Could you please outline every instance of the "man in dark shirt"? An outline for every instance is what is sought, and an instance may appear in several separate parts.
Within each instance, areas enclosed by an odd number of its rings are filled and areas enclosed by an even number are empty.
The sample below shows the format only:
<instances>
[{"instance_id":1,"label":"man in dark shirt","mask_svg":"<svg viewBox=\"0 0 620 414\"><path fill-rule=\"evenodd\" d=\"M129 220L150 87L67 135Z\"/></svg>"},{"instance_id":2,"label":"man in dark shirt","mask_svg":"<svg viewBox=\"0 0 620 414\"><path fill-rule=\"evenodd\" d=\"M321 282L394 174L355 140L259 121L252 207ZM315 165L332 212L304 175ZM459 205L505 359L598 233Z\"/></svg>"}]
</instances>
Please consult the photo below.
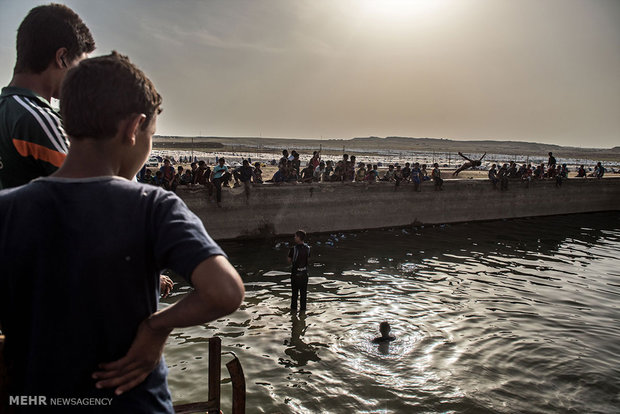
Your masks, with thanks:
<instances>
[{"instance_id":1,"label":"man in dark shirt","mask_svg":"<svg viewBox=\"0 0 620 414\"><path fill-rule=\"evenodd\" d=\"M51 4L33 8L21 23L17 33L17 57L12 79L7 87L3 88L0 97L0 189L20 186L35 178L51 174L61 166L66 156L68 145L59 115L51 106L51 98L59 98L60 86L68 70L94 50L95 44L89 29L75 12L66 6L57 4Z\"/></svg>"},{"instance_id":2,"label":"man in dark shirt","mask_svg":"<svg viewBox=\"0 0 620 414\"><path fill-rule=\"evenodd\" d=\"M271 180L269 180L270 182L277 183L282 183L286 181L286 167L284 166L280 166L278 170L275 173Z\"/></svg>"},{"instance_id":3,"label":"man in dark shirt","mask_svg":"<svg viewBox=\"0 0 620 414\"><path fill-rule=\"evenodd\" d=\"M314 169L310 163L302 170L301 182L306 183L312 183L313 181L314 173Z\"/></svg>"},{"instance_id":4,"label":"man in dark shirt","mask_svg":"<svg viewBox=\"0 0 620 414\"><path fill-rule=\"evenodd\" d=\"M407 181L410 179L411 171L410 164L411 163L407 162L402 170L402 173L403 181Z\"/></svg>"},{"instance_id":5,"label":"man in dark shirt","mask_svg":"<svg viewBox=\"0 0 620 414\"><path fill-rule=\"evenodd\" d=\"M237 185L240 181L245 184L250 184L252 176L253 169L250 165L248 160L243 160L242 166L238 168L233 172L233 176Z\"/></svg>"},{"instance_id":6,"label":"man in dark shirt","mask_svg":"<svg viewBox=\"0 0 620 414\"><path fill-rule=\"evenodd\" d=\"M281 166L286 166L286 164L289 159L289 155L288 150L284 149L282 152L282 156L279 161L278 164L278 168L283 167Z\"/></svg>"},{"instance_id":7,"label":"man in dark shirt","mask_svg":"<svg viewBox=\"0 0 620 414\"><path fill-rule=\"evenodd\" d=\"M164 159L164 165L159 169L162 173L162 185L165 189L174 191L177 188L174 184L175 176L176 174L174 168L171 163L169 158Z\"/></svg>"},{"instance_id":8,"label":"man in dark shirt","mask_svg":"<svg viewBox=\"0 0 620 414\"><path fill-rule=\"evenodd\" d=\"M295 246L289 250L288 261L292 265L291 272L291 285L292 289L291 310L296 311L298 296L300 296L300 311L306 311L308 276L308 263L310 255L310 247L305 243L306 233L302 230L298 230L294 235Z\"/></svg>"},{"instance_id":9,"label":"man in dark shirt","mask_svg":"<svg viewBox=\"0 0 620 414\"><path fill-rule=\"evenodd\" d=\"M507 176L512 179L514 178L518 178L517 176L518 172L517 169L516 164L514 161L510 161L510 164L507 171Z\"/></svg>"},{"instance_id":10,"label":"man in dark shirt","mask_svg":"<svg viewBox=\"0 0 620 414\"><path fill-rule=\"evenodd\" d=\"M112 404L105 406L80 406L79 412L141 413L173 413L172 403L166 380L167 368L161 353L172 328L202 324L233 312L243 300L243 283L222 250L207 234L202 223L175 194L156 187L130 181L145 162L150 151L161 99L150 80L124 56L113 54L83 61L68 73L62 87L61 111L71 144L65 163L52 176L38 179L21 187L0 191L0 327L6 336L3 357L8 362L9 394L16 396L44 396L48 398L109 398ZM172 305L157 311L162 269L172 269L196 289ZM46 406L44 412L67 412L67 407ZM0 412L5 412L5 401L0 401ZM30 407L14 407L19 413Z\"/></svg>"},{"instance_id":11,"label":"man in dark shirt","mask_svg":"<svg viewBox=\"0 0 620 414\"><path fill-rule=\"evenodd\" d=\"M586 171L584 165L580 165L580 168L579 166L577 177L586 177Z\"/></svg>"},{"instance_id":12,"label":"man in dark shirt","mask_svg":"<svg viewBox=\"0 0 620 414\"><path fill-rule=\"evenodd\" d=\"M253 171L252 172L252 179L254 184L261 184L263 183L262 174L261 163L259 162L255 162Z\"/></svg>"},{"instance_id":13,"label":"man in dark shirt","mask_svg":"<svg viewBox=\"0 0 620 414\"><path fill-rule=\"evenodd\" d=\"M233 174L235 181L235 187L239 187L239 180L241 181L244 187L244 191L246 198L246 203L250 196L250 191L251 181L253 173L253 169L250 165L249 160L243 160L242 166L241 166L233 172Z\"/></svg>"},{"instance_id":14,"label":"man in dark shirt","mask_svg":"<svg viewBox=\"0 0 620 414\"><path fill-rule=\"evenodd\" d=\"M499 179L500 183L500 191L504 191L508 189L508 164L503 164L499 169L497 175Z\"/></svg>"},{"instance_id":15,"label":"man in dark shirt","mask_svg":"<svg viewBox=\"0 0 620 414\"><path fill-rule=\"evenodd\" d=\"M549 156L548 163L548 168L551 168L553 165L554 169L557 163L556 159L553 155L552 152L549 152L548 155Z\"/></svg>"},{"instance_id":16,"label":"man in dark shirt","mask_svg":"<svg viewBox=\"0 0 620 414\"><path fill-rule=\"evenodd\" d=\"M492 165L488 172L488 177L489 179L492 183L494 188L497 188L497 184L499 180L497 176L498 173L496 168L496 164L492 164Z\"/></svg>"}]
</instances>

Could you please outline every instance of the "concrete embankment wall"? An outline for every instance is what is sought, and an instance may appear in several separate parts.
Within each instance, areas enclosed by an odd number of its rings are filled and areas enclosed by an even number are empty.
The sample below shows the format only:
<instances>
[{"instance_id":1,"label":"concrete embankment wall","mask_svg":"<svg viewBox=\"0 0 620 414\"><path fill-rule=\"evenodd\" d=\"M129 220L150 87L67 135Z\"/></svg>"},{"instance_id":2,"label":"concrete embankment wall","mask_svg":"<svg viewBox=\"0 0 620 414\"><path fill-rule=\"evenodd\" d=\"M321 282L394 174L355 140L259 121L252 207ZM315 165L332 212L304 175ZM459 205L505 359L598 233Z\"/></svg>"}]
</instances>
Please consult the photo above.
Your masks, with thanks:
<instances>
[{"instance_id":1,"label":"concrete embankment wall","mask_svg":"<svg viewBox=\"0 0 620 414\"><path fill-rule=\"evenodd\" d=\"M620 178L601 179L567 179L559 189L553 180L532 182L528 188L523 182L511 182L507 191L495 190L488 180L446 180L442 191L435 191L432 183L423 184L420 192L415 192L412 184L396 185L392 183L326 183L277 185L267 184L252 186L247 198L243 188L223 188L222 207L218 208L213 197L209 198L206 189L179 188L177 193L201 219L211 236L218 240L241 238L260 238L275 235L290 235L300 228L312 233L404 226L415 224L437 224L604 211L620 210Z\"/></svg>"}]
</instances>

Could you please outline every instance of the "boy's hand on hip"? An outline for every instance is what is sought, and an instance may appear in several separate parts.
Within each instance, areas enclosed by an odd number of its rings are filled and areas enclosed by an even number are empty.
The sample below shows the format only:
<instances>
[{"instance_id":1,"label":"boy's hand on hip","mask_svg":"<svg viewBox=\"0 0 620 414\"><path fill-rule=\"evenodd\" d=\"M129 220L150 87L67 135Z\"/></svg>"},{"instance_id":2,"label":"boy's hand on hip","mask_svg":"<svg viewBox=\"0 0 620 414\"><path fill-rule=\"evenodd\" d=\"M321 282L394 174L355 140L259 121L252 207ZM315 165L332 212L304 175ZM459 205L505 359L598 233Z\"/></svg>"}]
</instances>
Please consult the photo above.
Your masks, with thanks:
<instances>
[{"instance_id":1,"label":"boy's hand on hip","mask_svg":"<svg viewBox=\"0 0 620 414\"><path fill-rule=\"evenodd\" d=\"M93 373L92 377L99 381L95 384L97 388L115 388L115 394L120 395L142 383L158 364L160 362L166 340L171 330L166 329L162 330L156 330L151 327L147 317L139 326L135 338L126 355L119 360L107 363L103 363L99 365L100 371Z\"/></svg>"}]
</instances>

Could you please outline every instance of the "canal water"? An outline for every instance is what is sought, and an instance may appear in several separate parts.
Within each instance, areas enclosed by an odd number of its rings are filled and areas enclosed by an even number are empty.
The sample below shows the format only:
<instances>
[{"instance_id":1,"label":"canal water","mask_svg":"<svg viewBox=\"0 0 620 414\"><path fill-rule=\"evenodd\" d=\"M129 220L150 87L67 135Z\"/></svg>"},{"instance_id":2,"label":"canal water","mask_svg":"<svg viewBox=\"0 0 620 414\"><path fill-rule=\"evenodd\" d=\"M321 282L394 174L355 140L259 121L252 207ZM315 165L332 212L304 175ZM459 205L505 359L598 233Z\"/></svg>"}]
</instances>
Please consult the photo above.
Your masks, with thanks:
<instances>
[{"instance_id":1,"label":"canal water","mask_svg":"<svg viewBox=\"0 0 620 414\"><path fill-rule=\"evenodd\" d=\"M207 337L220 335L224 351L232 351L241 359L247 380L247 413L523 413L611 413L620 411L620 212L503 221L318 235L309 238L313 256L309 292L309 308L306 315L291 315L287 257L290 239L226 243L221 244L245 281L246 299L239 312L207 325L174 330L164 352L170 369L169 382L175 403L207 400ZM397 340L380 347L372 343L381 321L389 321ZM230 410L231 387L223 366L222 400L225 412ZM176 301L190 289L179 279L175 294L161 305Z\"/></svg>"}]
</instances>

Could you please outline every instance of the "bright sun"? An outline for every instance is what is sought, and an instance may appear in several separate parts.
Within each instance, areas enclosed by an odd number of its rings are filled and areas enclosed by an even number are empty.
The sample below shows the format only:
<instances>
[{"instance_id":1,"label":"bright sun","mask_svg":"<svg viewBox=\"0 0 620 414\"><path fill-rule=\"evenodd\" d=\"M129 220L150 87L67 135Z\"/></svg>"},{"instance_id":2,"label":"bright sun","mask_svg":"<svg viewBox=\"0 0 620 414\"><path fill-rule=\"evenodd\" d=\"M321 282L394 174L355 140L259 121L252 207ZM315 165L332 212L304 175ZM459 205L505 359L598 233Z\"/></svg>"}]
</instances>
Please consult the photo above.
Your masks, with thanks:
<instances>
[{"instance_id":1,"label":"bright sun","mask_svg":"<svg viewBox=\"0 0 620 414\"><path fill-rule=\"evenodd\" d=\"M385 20L399 20L408 19L412 17L422 17L439 7L441 0L358 0L362 12L370 17Z\"/></svg>"}]
</instances>

